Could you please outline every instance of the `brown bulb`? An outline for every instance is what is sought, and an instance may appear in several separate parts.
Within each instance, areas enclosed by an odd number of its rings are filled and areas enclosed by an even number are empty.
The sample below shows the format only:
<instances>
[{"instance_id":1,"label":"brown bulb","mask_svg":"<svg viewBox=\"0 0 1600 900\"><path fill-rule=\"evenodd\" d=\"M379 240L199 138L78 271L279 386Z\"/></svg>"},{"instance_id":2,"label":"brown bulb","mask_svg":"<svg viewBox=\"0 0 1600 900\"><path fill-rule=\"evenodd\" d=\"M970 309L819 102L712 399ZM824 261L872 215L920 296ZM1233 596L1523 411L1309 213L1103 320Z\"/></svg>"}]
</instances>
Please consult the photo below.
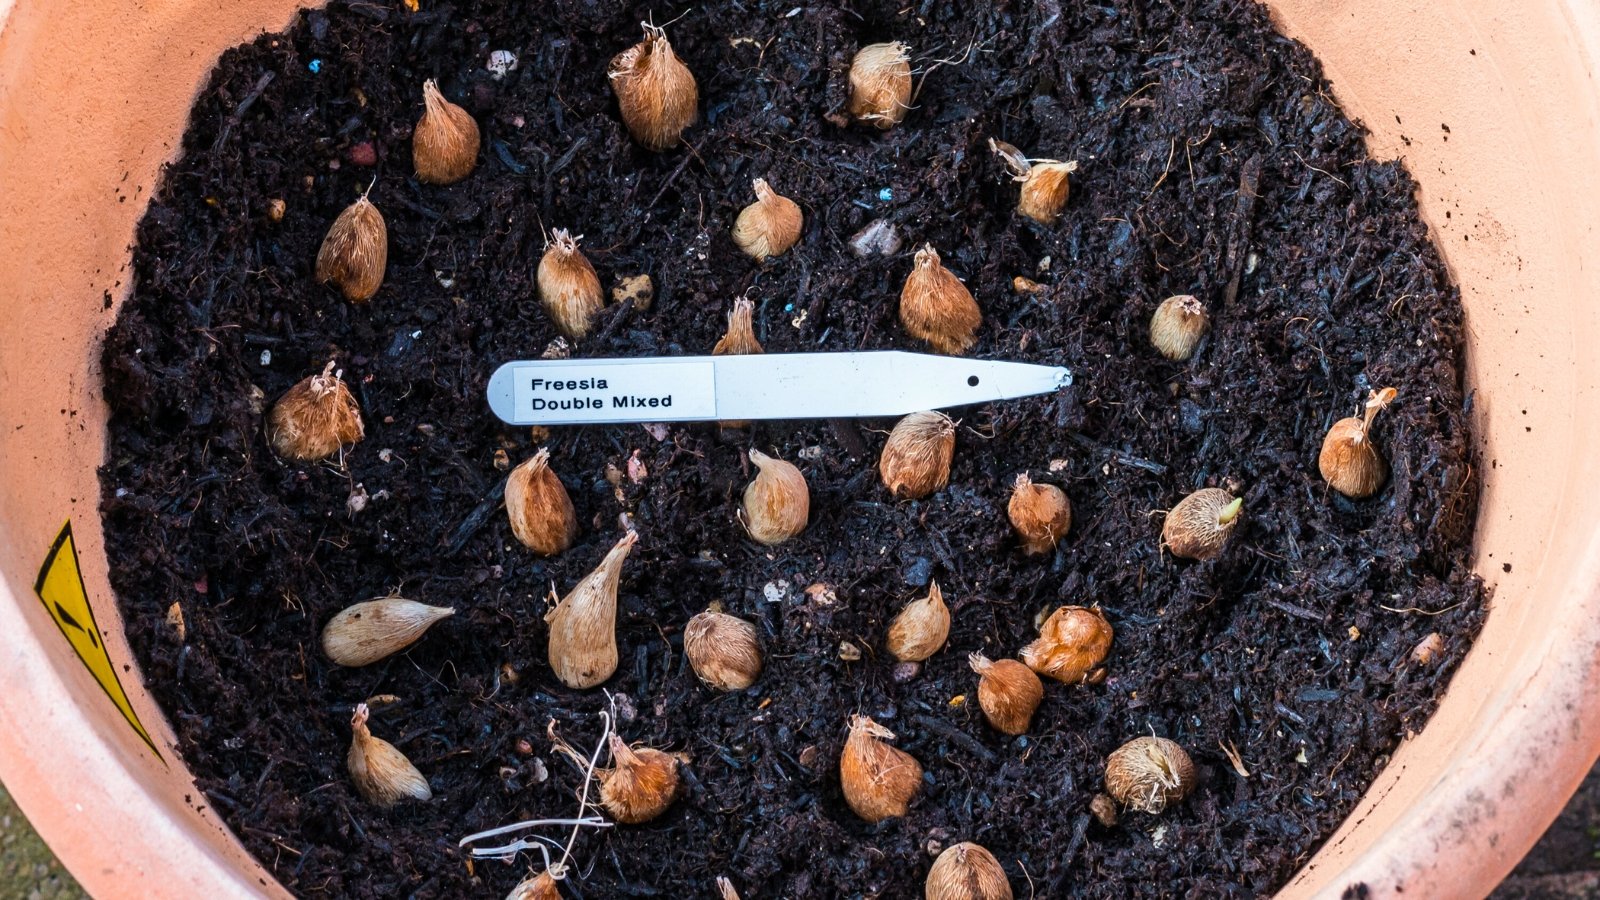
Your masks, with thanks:
<instances>
[{"instance_id":1,"label":"brown bulb","mask_svg":"<svg viewBox=\"0 0 1600 900\"><path fill-rule=\"evenodd\" d=\"M1043 685L1037 675L1023 663L1011 659L991 660L979 652L969 654L969 665L980 677L978 692L979 705L991 726L1005 734L1020 735L1026 732L1044 695Z\"/></svg>"},{"instance_id":2,"label":"brown bulb","mask_svg":"<svg viewBox=\"0 0 1600 900\"><path fill-rule=\"evenodd\" d=\"M689 622L684 633L684 652L697 676L709 686L721 691L734 691L747 689L759 678L763 665L763 657L755 626L750 622L714 609L709 609L694 616Z\"/></svg>"},{"instance_id":3,"label":"brown bulb","mask_svg":"<svg viewBox=\"0 0 1600 900\"><path fill-rule=\"evenodd\" d=\"M976 342L975 333L982 320L981 312L972 295L956 276L942 265L939 254L928 244L916 252L913 269L903 286L899 309L900 319L907 332L915 338L925 341L938 353L960 355Z\"/></svg>"},{"instance_id":4,"label":"brown bulb","mask_svg":"<svg viewBox=\"0 0 1600 900\"><path fill-rule=\"evenodd\" d=\"M1018 204L1018 213L1042 225L1052 224L1066 206L1070 191L1070 175L1078 169L1077 162L1062 162L1054 160L1029 160L1016 146L991 138L988 145L1021 185Z\"/></svg>"},{"instance_id":5,"label":"brown bulb","mask_svg":"<svg viewBox=\"0 0 1600 900\"><path fill-rule=\"evenodd\" d=\"M1071 505L1065 493L1057 486L1046 484L1035 484L1025 472L1017 477L1008 506L1008 513L1011 523L1021 539L1025 554L1038 555L1052 552L1057 542L1067 533L1071 523Z\"/></svg>"},{"instance_id":6,"label":"brown bulb","mask_svg":"<svg viewBox=\"0 0 1600 900\"><path fill-rule=\"evenodd\" d=\"M951 627L951 614L935 581L930 586L929 593L926 597L909 602L890 624L886 644L891 654L902 662L920 662L929 658L945 644Z\"/></svg>"},{"instance_id":7,"label":"brown bulb","mask_svg":"<svg viewBox=\"0 0 1600 900\"><path fill-rule=\"evenodd\" d=\"M617 96L622 118L630 133L638 143L650 150L663 151L678 144L683 132L697 119L698 91L694 76L675 53L662 28L645 24L643 40L612 59L608 75Z\"/></svg>"},{"instance_id":8,"label":"brown bulb","mask_svg":"<svg viewBox=\"0 0 1600 900\"><path fill-rule=\"evenodd\" d=\"M440 91L435 80L429 79L423 85L424 111L414 128L412 140L413 163L419 181L443 185L458 182L470 175L476 165L480 142L479 125L464 108L447 100Z\"/></svg>"},{"instance_id":9,"label":"brown bulb","mask_svg":"<svg viewBox=\"0 0 1600 900\"><path fill-rule=\"evenodd\" d=\"M1064 209L1068 200L1070 187L1069 175L1077 170L1077 162L1042 161L1032 165L1021 184L1017 209L1020 214L1042 225L1049 225L1056 220Z\"/></svg>"},{"instance_id":10,"label":"brown bulb","mask_svg":"<svg viewBox=\"0 0 1600 900\"><path fill-rule=\"evenodd\" d=\"M327 232L316 259L316 277L319 283L332 283L340 289L344 297L353 302L366 302L375 295L383 281L387 260L388 238L385 220L376 207L364 195L339 214Z\"/></svg>"},{"instance_id":11,"label":"brown bulb","mask_svg":"<svg viewBox=\"0 0 1600 900\"><path fill-rule=\"evenodd\" d=\"M1142 736L1128 742L1111 754L1106 763L1105 780L1107 793L1125 807L1153 814L1162 812L1168 805L1182 800L1195 786L1195 771L1191 759L1181 746L1165 738Z\"/></svg>"},{"instance_id":12,"label":"brown bulb","mask_svg":"<svg viewBox=\"0 0 1600 900\"><path fill-rule=\"evenodd\" d=\"M677 795L679 783L676 758L666 753L649 747L631 748L614 732L608 739L614 767L595 772L601 781L601 803L614 819L623 824L639 824L653 820L665 812Z\"/></svg>"},{"instance_id":13,"label":"brown bulb","mask_svg":"<svg viewBox=\"0 0 1600 900\"><path fill-rule=\"evenodd\" d=\"M765 180L758 178L752 183L758 200L743 209L736 219L732 232L733 240L742 251L760 262L782 254L794 246L802 233L803 215L799 205L792 200L774 192Z\"/></svg>"},{"instance_id":14,"label":"brown bulb","mask_svg":"<svg viewBox=\"0 0 1600 900\"><path fill-rule=\"evenodd\" d=\"M992 853L976 843L962 842L945 849L936 859L929 872L925 882L925 900L1012 900L1013 892L1003 869Z\"/></svg>"},{"instance_id":15,"label":"brown bulb","mask_svg":"<svg viewBox=\"0 0 1600 900\"><path fill-rule=\"evenodd\" d=\"M902 121L910 107L912 88L912 76L909 58L909 47L901 41L868 45L860 49L853 59L849 74L849 114L855 121L887 131Z\"/></svg>"},{"instance_id":16,"label":"brown bulb","mask_svg":"<svg viewBox=\"0 0 1600 900\"><path fill-rule=\"evenodd\" d=\"M511 529L518 540L539 555L550 556L558 554L569 548L577 538L579 528L574 507L564 486L549 466L549 449L541 448L533 457L515 468L507 477L504 498Z\"/></svg>"},{"instance_id":17,"label":"brown bulb","mask_svg":"<svg viewBox=\"0 0 1600 900\"><path fill-rule=\"evenodd\" d=\"M551 242L537 268L537 285L542 302L560 332L571 340L581 339L588 333L593 317L603 308L604 302L600 282L591 264L578 247L578 241L566 229L554 229Z\"/></svg>"},{"instance_id":18,"label":"brown bulb","mask_svg":"<svg viewBox=\"0 0 1600 900\"><path fill-rule=\"evenodd\" d=\"M584 689L601 684L615 672L618 662L615 622L621 566L637 540L637 534L630 530L610 550L597 568L590 573L544 616L549 627L548 648L549 661L558 679L569 688Z\"/></svg>"},{"instance_id":19,"label":"brown bulb","mask_svg":"<svg viewBox=\"0 0 1600 900\"><path fill-rule=\"evenodd\" d=\"M900 420L891 431L880 458L879 470L882 481L896 498L919 499L942 489L948 484L955 440L955 423L941 412L926 411L911 414Z\"/></svg>"},{"instance_id":20,"label":"brown bulb","mask_svg":"<svg viewBox=\"0 0 1600 900\"><path fill-rule=\"evenodd\" d=\"M432 625L454 614L454 608L437 607L398 597L386 597L353 604L340 611L325 625L322 635L322 647L326 656L339 666L357 667L372 664L404 649L419 640Z\"/></svg>"},{"instance_id":21,"label":"brown bulb","mask_svg":"<svg viewBox=\"0 0 1600 900\"><path fill-rule=\"evenodd\" d=\"M885 742L896 738L893 733L866 716L854 715L851 720L849 733L840 763L841 788L848 805L863 820L874 823L890 817L904 817L921 786L923 771L917 759Z\"/></svg>"},{"instance_id":22,"label":"brown bulb","mask_svg":"<svg viewBox=\"0 0 1600 900\"><path fill-rule=\"evenodd\" d=\"M1388 477L1389 469L1387 462L1372 440L1371 430L1374 419L1397 395L1397 389L1389 387L1370 392L1362 417L1342 418L1332 426L1325 437L1319 456L1319 472L1333 489L1353 499L1362 499L1375 494Z\"/></svg>"},{"instance_id":23,"label":"brown bulb","mask_svg":"<svg viewBox=\"0 0 1600 900\"><path fill-rule=\"evenodd\" d=\"M727 329L712 350L712 355L742 355L763 353L764 349L754 334L753 325L754 304L744 297L735 301L733 308L728 317ZM746 420L724 420L719 423L723 429L746 428L751 423Z\"/></svg>"},{"instance_id":24,"label":"brown bulb","mask_svg":"<svg viewBox=\"0 0 1600 900\"><path fill-rule=\"evenodd\" d=\"M1206 309L1196 297L1189 295L1178 295L1167 298L1157 308L1151 319L1150 334L1152 345L1166 358L1175 361L1185 361L1191 358L1201 340L1209 332L1210 322Z\"/></svg>"},{"instance_id":25,"label":"brown bulb","mask_svg":"<svg viewBox=\"0 0 1600 900\"><path fill-rule=\"evenodd\" d=\"M367 801L381 807L391 807L405 800L427 801L432 798L431 786L404 754L387 741L372 736L367 724L369 713L367 703L358 704L351 721L353 740L347 755L347 768L358 793Z\"/></svg>"},{"instance_id":26,"label":"brown bulb","mask_svg":"<svg viewBox=\"0 0 1600 900\"><path fill-rule=\"evenodd\" d=\"M339 452L343 446L356 443L364 437L364 427L357 402L330 360L321 374L307 377L290 388L276 403L270 413L267 425L267 436L274 451L284 458L301 461L313 461L327 458Z\"/></svg>"},{"instance_id":27,"label":"brown bulb","mask_svg":"<svg viewBox=\"0 0 1600 900\"><path fill-rule=\"evenodd\" d=\"M794 464L768 456L752 448L748 456L758 470L756 477L744 490L739 518L752 538L762 544L776 545L796 536L806 528L809 516L809 488L803 475Z\"/></svg>"},{"instance_id":28,"label":"brown bulb","mask_svg":"<svg viewBox=\"0 0 1600 900\"><path fill-rule=\"evenodd\" d=\"M505 900L562 900L557 882L549 872L545 871L535 876L531 876L518 883L507 896Z\"/></svg>"},{"instance_id":29,"label":"brown bulb","mask_svg":"<svg viewBox=\"0 0 1600 900\"><path fill-rule=\"evenodd\" d=\"M1067 606L1056 609L1041 626L1040 636L1021 651L1020 658L1030 668L1040 674L1065 683L1074 684L1084 682L1106 657L1113 638L1113 629L1098 608Z\"/></svg>"},{"instance_id":30,"label":"brown bulb","mask_svg":"<svg viewBox=\"0 0 1600 900\"><path fill-rule=\"evenodd\" d=\"M1210 560L1219 556L1237 524L1242 508L1242 499L1235 498L1228 491L1218 488L1205 488L1188 495L1167 514L1163 527L1162 539L1168 550L1178 557L1196 560Z\"/></svg>"}]
</instances>

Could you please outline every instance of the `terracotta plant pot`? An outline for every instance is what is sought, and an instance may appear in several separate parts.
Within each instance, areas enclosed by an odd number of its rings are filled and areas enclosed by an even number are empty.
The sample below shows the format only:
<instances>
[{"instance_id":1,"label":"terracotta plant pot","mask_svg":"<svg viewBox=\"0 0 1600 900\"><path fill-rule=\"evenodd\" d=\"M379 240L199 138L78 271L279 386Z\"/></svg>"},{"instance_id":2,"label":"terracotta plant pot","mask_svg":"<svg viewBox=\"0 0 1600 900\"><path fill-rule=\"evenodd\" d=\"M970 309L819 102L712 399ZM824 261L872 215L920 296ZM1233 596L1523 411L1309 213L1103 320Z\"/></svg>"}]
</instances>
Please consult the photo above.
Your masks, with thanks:
<instances>
[{"instance_id":1,"label":"terracotta plant pot","mask_svg":"<svg viewBox=\"0 0 1600 900\"><path fill-rule=\"evenodd\" d=\"M1600 359L1579 346L1600 341L1600 93L1592 63L1600 57L1600 6L1590 0L1461 0L1449 4L1384 0L1274 0L1279 25L1318 53L1345 108L1369 127L1375 155L1403 157L1421 185L1421 205L1460 284L1468 315L1469 363L1485 471L1476 565L1495 592L1488 623L1426 730L1404 744L1346 823L1285 889L1283 897L1338 896L1358 882L1378 896L1482 896L1512 867L1557 813L1600 750L1600 502L1594 446L1600 433ZM109 587L97 510L106 414L100 391L99 342L124 294L132 231L165 162L174 156L194 93L223 49L290 21L295 0L131 4L85 0L0 0L0 272L8 313L0 323L0 722L0 777L71 871L97 896L193 898L285 894L220 824L173 749L172 735L133 669ZM39 592L35 580L69 519L76 547L62 546ZM72 648L103 661L99 680ZM77 599L74 548L87 599Z\"/></svg>"}]
</instances>

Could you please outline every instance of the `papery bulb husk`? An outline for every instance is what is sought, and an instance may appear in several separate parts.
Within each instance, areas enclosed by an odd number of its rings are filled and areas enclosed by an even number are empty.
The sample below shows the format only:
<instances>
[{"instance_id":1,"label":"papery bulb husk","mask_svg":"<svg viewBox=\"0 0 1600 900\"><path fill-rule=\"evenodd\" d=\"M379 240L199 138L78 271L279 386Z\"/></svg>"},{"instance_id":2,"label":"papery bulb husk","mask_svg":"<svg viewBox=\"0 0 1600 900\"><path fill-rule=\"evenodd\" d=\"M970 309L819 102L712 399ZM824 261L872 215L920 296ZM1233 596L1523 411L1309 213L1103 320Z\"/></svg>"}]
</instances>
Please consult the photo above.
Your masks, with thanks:
<instances>
[{"instance_id":1,"label":"papery bulb husk","mask_svg":"<svg viewBox=\"0 0 1600 900\"><path fill-rule=\"evenodd\" d=\"M428 801L434 796L428 782L401 751L385 740L372 736L367 724L369 713L367 704L358 704L351 721L353 740L347 755L347 768L358 793L368 802L387 808L407 800Z\"/></svg>"},{"instance_id":2,"label":"papery bulb husk","mask_svg":"<svg viewBox=\"0 0 1600 900\"><path fill-rule=\"evenodd\" d=\"M1020 214L1042 225L1049 225L1058 218L1068 202L1070 190L1070 174L1077 170L1077 162L1042 161L1032 164L1022 179L1017 210Z\"/></svg>"},{"instance_id":3,"label":"papery bulb husk","mask_svg":"<svg viewBox=\"0 0 1600 900\"><path fill-rule=\"evenodd\" d=\"M333 662L341 666L360 667L379 661L412 645L435 623L454 614L454 608L438 607L398 597L386 597L356 603L335 614L324 627L321 640L323 652Z\"/></svg>"},{"instance_id":4,"label":"papery bulb husk","mask_svg":"<svg viewBox=\"0 0 1600 900\"><path fill-rule=\"evenodd\" d=\"M1203 337L1208 333L1210 326L1209 316L1203 304L1193 295L1177 295L1168 298L1159 304L1151 319L1150 334L1152 345L1168 360L1185 361L1191 358Z\"/></svg>"},{"instance_id":5,"label":"papery bulb husk","mask_svg":"<svg viewBox=\"0 0 1600 900\"><path fill-rule=\"evenodd\" d=\"M903 817L922 785L923 771L917 759L885 742L895 738L893 733L866 716L856 715L851 718L850 730L840 762L841 787L848 805L863 820L874 823L890 817Z\"/></svg>"},{"instance_id":6,"label":"papery bulb husk","mask_svg":"<svg viewBox=\"0 0 1600 900\"><path fill-rule=\"evenodd\" d=\"M1181 746L1168 739L1150 736L1141 736L1127 742L1108 757L1105 775L1106 793L1127 808L1153 814L1160 813L1171 804L1181 801L1195 786L1195 771L1191 759Z\"/></svg>"},{"instance_id":7,"label":"papery bulb husk","mask_svg":"<svg viewBox=\"0 0 1600 900\"><path fill-rule=\"evenodd\" d=\"M903 286L899 308L900 319L907 332L915 338L927 342L936 353L959 356L976 342L975 333L982 320L981 310L968 289L941 263L939 254L928 244L916 253L913 269Z\"/></svg>"},{"instance_id":8,"label":"papery bulb husk","mask_svg":"<svg viewBox=\"0 0 1600 900\"><path fill-rule=\"evenodd\" d=\"M523 880L517 884L507 896L505 900L562 900L557 880L547 871Z\"/></svg>"},{"instance_id":9,"label":"papery bulb husk","mask_svg":"<svg viewBox=\"0 0 1600 900\"><path fill-rule=\"evenodd\" d=\"M746 690L757 680L763 668L763 656L755 625L748 621L719 611L706 610L693 617L685 628L683 642L685 654L698 677L710 687L724 691Z\"/></svg>"},{"instance_id":10,"label":"papery bulb husk","mask_svg":"<svg viewBox=\"0 0 1600 900\"><path fill-rule=\"evenodd\" d=\"M932 582L927 597L914 600L907 604L890 624L885 645L894 657L903 662L921 662L931 657L946 643L951 627L951 614L937 583Z\"/></svg>"},{"instance_id":11,"label":"papery bulb husk","mask_svg":"<svg viewBox=\"0 0 1600 900\"><path fill-rule=\"evenodd\" d=\"M1364 499L1376 493L1388 478L1389 468L1387 461L1371 439L1372 422L1375 416L1393 400L1397 393L1394 388L1384 388L1370 394L1363 416L1341 419L1332 426L1325 437L1319 456L1319 469L1322 476L1333 489L1352 499Z\"/></svg>"},{"instance_id":12,"label":"papery bulb husk","mask_svg":"<svg viewBox=\"0 0 1600 900\"><path fill-rule=\"evenodd\" d=\"M678 144L683 133L697 119L698 91L694 76L676 55L662 28L644 25L644 40L613 58L608 75L618 99L622 119L633 138L646 149L664 151Z\"/></svg>"},{"instance_id":13,"label":"papery bulb husk","mask_svg":"<svg viewBox=\"0 0 1600 900\"><path fill-rule=\"evenodd\" d=\"M1105 659L1113 639L1113 628L1098 608L1065 606L1055 610L1041 626L1040 637L1024 648L1019 655L1023 663L1037 673L1065 683L1074 684L1083 682Z\"/></svg>"},{"instance_id":14,"label":"papery bulb husk","mask_svg":"<svg viewBox=\"0 0 1600 900\"><path fill-rule=\"evenodd\" d=\"M666 753L649 747L631 748L614 732L609 738L614 767L596 772L602 785L600 792L602 804L612 817L622 824L640 824L658 818L671 804L678 793L679 777L676 758Z\"/></svg>"},{"instance_id":15,"label":"papery bulb husk","mask_svg":"<svg viewBox=\"0 0 1600 900\"><path fill-rule=\"evenodd\" d=\"M445 98L434 80L430 79L423 84L424 110L413 131L412 144L414 168L419 181L443 185L453 184L466 178L475 169L480 143L480 133L478 123L465 109Z\"/></svg>"},{"instance_id":16,"label":"papery bulb husk","mask_svg":"<svg viewBox=\"0 0 1600 900\"><path fill-rule=\"evenodd\" d=\"M741 900L740 895L729 879L720 875L717 879L717 885L720 896L723 900Z\"/></svg>"},{"instance_id":17,"label":"papery bulb husk","mask_svg":"<svg viewBox=\"0 0 1600 900\"><path fill-rule=\"evenodd\" d=\"M924 411L909 415L900 420L891 431L880 457L879 470L882 481L895 497L905 499L920 499L942 489L948 484L955 441L955 424L949 417L937 411Z\"/></svg>"},{"instance_id":18,"label":"papery bulb husk","mask_svg":"<svg viewBox=\"0 0 1600 900\"><path fill-rule=\"evenodd\" d=\"M912 88L912 77L908 46L900 41L865 45L854 56L849 73L850 94L848 108L852 120L886 131L902 121L910 107Z\"/></svg>"},{"instance_id":19,"label":"papery bulb husk","mask_svg":"<svg viewBox=\"0 0 1600 900\"><path fill-rule=\"evenodd\" d=\"M977 843L963 842L948 847L936 858L925 881L925 900L1013 900L1013 891L1001 865L991 852Z\"/></svg>"},{"instance_id":20,"label":"papery bulb husk","mask_svg":"<svg viewBox=\"0 0 1600 900\"><path fill-rule=\"evenodd\" d=\"M542 257L537 269L537 283L541 301L560 332L569 339L579 340L588 334L594 316L605 306L599 279L593 267L578 247L577 239L564 229L554 229L551 244Z\"/></svg>"},{"instance_id":21,"label":"papery bulb husk","mask_svg":"<svg viewBox=\"0 0 1600 900\"><path fill-rule=\"evenodd\" d=\"M736 245L748 255L759 261L785 253L799 240L803 225L803 214L798 204L772 190L766 180L757 178L753 184L758 200L745 207L738 215L732 230L732 237Z\"/></svg>"},{"instance_id":22,"label":"papery bulb husk","mask_svg":"<svg viewBox=\"0 0 1600 900\"><path fill-rule=\"evenodd\" d=\"M1071 504L1064 491L1054 485L1034 483L1025 473L1017 477L1008 505L1008 516L1021 541L1026 555L1038 555L1052 552L1056 544L1069 530L1071 522Z\"/></svg>"},{"instance_id":23,"label":"papery bulb husk","mask_svg":"<svg viewBox=\"0 0 1600 900\"><path fill-rule=\"evenodd\" d=\"M1168 550L1178 557L1196 560L1210 560L1220 555L1238 522L1243 504L1224 489L1216 488L1205 488L1188 495L1167 514L1163 527L1162 539Z\"/></svg>"},{"instance_id":24,"label":"papery bulb husk","mask_svg":"<svg viewBox=\"0 0 1600 900\"><path fill-rule=\"evenodd\" d=\"M754 334L753 325L754 304L746 298L741 298L735 301L732 311L729 313L727 329L712 350L712 355L742 355L763 353L764 349ZM723 429L747 428L751 423L746 420L726 420L719 423Z\"/></svg>"},{"instance_id":25,"label":"papery bulb husk","mask_svg":"<svg viewBox=\"0 0 1600 900\"><path fill-rule=\"evenodd\" d=\"M386 270L388 242L387 227L382 215L366 196L362 196L338 215L330 227L320 247L316 261L316 277L319 283L333 283L340 289L344 297L353 302L368 302L380 288Z\"/></svg>"},{"instance_id":26,"label":"papery bulb husk","mask_svg":"<svg viewBox=\"0 0 1600 900\"><path fill-rule=\"evenodd\" d=\"M769 546L781 543L800 534L807 525L809 517L809 488L803 475L794 464L768 456L752 448L748 456L758 470L756 477L744 490L740 518L752 539Z\"/></svg>"},{"instance_id":27,"label":"papery bulb husk","mask_svg":"<svg viewBox=\"0 0 1600 900\"><path fill-rule=\"evenodd\" d=\"M637 540L637 533L629 531L610 550L597 568L587 575L544 617L549 626L548 655L552 669L563 684L574 689L585 689L601 684L615 672L618 664L618 650L615 625L621 566Z\"/></svg>"},{"instance_id":28,"label":"papery bulb husk","mask_svg":"<svg viewBox=\"0 0 1600 900\"><path fill-rule=\"evenodd\" d=\"M359 442L365 435L359 406L330 360L320 375L309 376L292 386L273 406L267 422L267 437L275 453L284 458L302 461L315 461L333 456L344 446Z\"/></svg>"},{"instance_id":29,"label":"papery bulb husk","mask_svg":"<svg viewBox=\"0 0 1600 900\"><path fill-rule=\"evenodd\" d=\"M566 550L575 542L579 529L576 513L567 490L549 466L549 448L541 448L533 457L512 470L507 479L504 496L509 522L514 535L521 543L540 555L553 556Z\"/></svg>"},{"instance_id":30,"label":"papery bulb husk","mask_svg":"<svg viewBox=\"0 0 1600 900\"><path fill-rule=\"evenodd\" d=\"M1442 656L1445 650L1445 645L1441 635L1437 632L1430 632L1411 650L1410 659L1412 663L1422 666L1430 666Z\"/></svg>"},{"instance_id":31,"label":"papery bulb husk","mask_svg":"<svg viewBox=\"0 0 1600 900\"><path fill-rule=\"evenodd\" d=\"M1020 735L1026 732L1044 696L1043 685L1037 674L1025 664L1013 659L990 660L981 653L971 653L969 657L969 665L980 677L978 692L979 705L990 725L997 730L1010 735Z\"/></svg>"}]
</instances>

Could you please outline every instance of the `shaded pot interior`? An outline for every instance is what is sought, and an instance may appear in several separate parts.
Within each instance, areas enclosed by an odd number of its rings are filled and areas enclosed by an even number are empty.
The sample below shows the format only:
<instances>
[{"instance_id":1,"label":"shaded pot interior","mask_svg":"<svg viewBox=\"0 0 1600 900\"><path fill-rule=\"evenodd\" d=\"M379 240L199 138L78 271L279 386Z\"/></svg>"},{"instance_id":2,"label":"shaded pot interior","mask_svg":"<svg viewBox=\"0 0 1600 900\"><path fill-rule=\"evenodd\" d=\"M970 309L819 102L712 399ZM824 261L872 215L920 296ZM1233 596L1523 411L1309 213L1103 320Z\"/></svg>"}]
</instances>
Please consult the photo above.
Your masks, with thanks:
<instances>
[{"instance_id":1,"label":"shaded pot interior","mask_svg":"<svg viewBox=\"0 0 1600 900\"><path fill-rule=\"evenodd\" d=\"M1600 38L1600 12L1583 0L1528 0L1513 13L1485 0L1440 4L1386 0L1280 0L1269 4L1282 28L1317 52L1344 107L1368 126L1374 155L1403 158L1419 183L1421 206L1463 291L1484 491L1475 547L1478 570L1495 591L1488 623L1429 726L1402 746L1355 813L1285 889L1284 896L1338 895L1358 882L1377 895L1467 896L1485 893L1530 847L1592 764L1599 746L1600 518L1593 501L1595 421L1583 416L1599 388L1593 355L1577 353L1578 339L1598 337L1594 254L1600 110L1593 69ZM164 163L175 155L192 99L221 50L290 21L296 2L263 0L217 5L181 0L149 7L41 0L10 8L0 2L0 280L10 288L10 315L0 322L0 542L1 720L0 777L70 869L96 897L283 895L198 797L159 710L140 685L109 588L97 510L106 418L98 371L100 339L126 292L129 242ZM80 661L34 591L40 567L69 519L97 631L154 753Z\"/></svg>"}]
</instances>

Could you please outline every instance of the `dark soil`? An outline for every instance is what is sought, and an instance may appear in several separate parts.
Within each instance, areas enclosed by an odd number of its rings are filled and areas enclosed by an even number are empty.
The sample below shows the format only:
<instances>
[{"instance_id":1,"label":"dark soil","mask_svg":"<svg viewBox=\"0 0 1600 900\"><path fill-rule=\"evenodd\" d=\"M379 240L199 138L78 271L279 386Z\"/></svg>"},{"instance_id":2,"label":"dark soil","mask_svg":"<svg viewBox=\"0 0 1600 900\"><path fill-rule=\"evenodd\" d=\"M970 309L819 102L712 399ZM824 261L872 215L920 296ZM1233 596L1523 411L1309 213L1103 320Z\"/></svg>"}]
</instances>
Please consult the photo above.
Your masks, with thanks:
<instances>
[{"instance_id":1,"label":"dark soil","mask_svg":"<svg viewBox=\"0 0 1600 900\"><path fill-rule=\"evenodd\" d=\"M342 1L224 55L139 233L136 283L104 350L112 427L103 501L114 582L146 682L167 709L198 792L287 887L306 897L501 896L530 866L467 862L457 838L526 817L573 815L578 779L543 736L550 718L577 744L594 742L606 694L562 689L545 664L545 592L568 589L613 543L626 510L643 537L624 570L615 694L626 739L686 754L685 794L660 821L583 837L568 897L710 897L725 874L747 898L916 897L936 846L970 838L996 851L1020 897L1257 896L1282 883L1348 812L1404 733L1420 728L1481 621L1483 593L1467 562L1477 491L1461 373L1461 310L1398 164L1372 162L1305 49L1275 34L1261 8L1236 0L812 5L755 0L691 6L669 35L701 85L703 117L681 150L652 155L628 141L604 72L611 56L684 9L574 1L423 3L424 10ZM883 423L772 422L723 437L714 425L561 428L543 440L493 419L482 393L499 363L538 355L555 334L532 285L545 229L579 231L604 281L648 271L659 286L653 309L608 308L580 355L708 353L734 297L751 296L768 351L914 348L894 316L913 246L928 240L974 291L986 315L973 355L1070 365L1078 383L1062 396L965 409L951 487L924 502L891 502L874 471ZM1012 654L1034 636L1035 615L1062 603L1102 605L1117 630L1103 685L1051 687L1030 735L1009 741L981 722L966 653ZM338 464L288 465L263 440L261 404L337 358L364 409L368 436ZM1150 731L1186 745L1205 776L1181 807L1104 830L1086 812L1110 750ZM835 774L849 713L873 714L927 767L927 784L908 817L869 827L848 812ZM319 629L339 607L391 591L460 610L409 652L364 670L335 669L318 654ZM498 450L520 463L545 441L585 523L579 545L550 561L515 544L499 505ZM839 127L847 59L862 43L905 39L931 72L905 125L883 136ZM312 283L314 254L331 219L373 181L391 237L387 282L368 307ZM1380 384L1401 389L1377 431L1395 475L1377 498L1355 504L1325 489L1314 462L1323 432ZM437 798L385 813L358 800L344 770L351 704L378 693L398 696L372 723L430 777ZM769 653L766 673L750 692L717 696L699 684L680 653L683 624L713 599L758 623ZM460 186L422 187L410 179L409 135L428 76L479 117L486 142L480 169ZM734 520L749 445L800 463L813 490L811 528L776 551L753 545ZM1158 551L1159 511L1206 484L1242 490L1247 517L1220 561L1184 563ZM950 643L914 681L897 683L880 648L888 619L936 577L956 607ZM1044 229L1013 215L1015 188L985 146L989 137L1081 165L1066 216ZM808 218L801 245L763 269L737 253L727 234L757 175L800 202ZM1003 511L1018 472L1067 489L1076 521L1054 558L1023 558ZM1172 293L1197 293L1215 317L1211 338L1190 364L1161 361L1147 345L1149 313ZM908 238L896 257L853 258L847 238L881 216ZM1406 661L1428 631L1445 635L1444 661L1430 669ZM637 454L649 478L614 489L603 473ZM521 67L498 83L483 68L490 50L515 50ZM162 621L174 600L188 617L185 644ZM1030 297L1009 288L1020 273L1048 286ZM346 512L356 485L375 498L363 513ZM857 663L840 659L841 640L868 650ZM272 198L288 204L281 224L265 217Z\"/></svg>"}]
</instances>

